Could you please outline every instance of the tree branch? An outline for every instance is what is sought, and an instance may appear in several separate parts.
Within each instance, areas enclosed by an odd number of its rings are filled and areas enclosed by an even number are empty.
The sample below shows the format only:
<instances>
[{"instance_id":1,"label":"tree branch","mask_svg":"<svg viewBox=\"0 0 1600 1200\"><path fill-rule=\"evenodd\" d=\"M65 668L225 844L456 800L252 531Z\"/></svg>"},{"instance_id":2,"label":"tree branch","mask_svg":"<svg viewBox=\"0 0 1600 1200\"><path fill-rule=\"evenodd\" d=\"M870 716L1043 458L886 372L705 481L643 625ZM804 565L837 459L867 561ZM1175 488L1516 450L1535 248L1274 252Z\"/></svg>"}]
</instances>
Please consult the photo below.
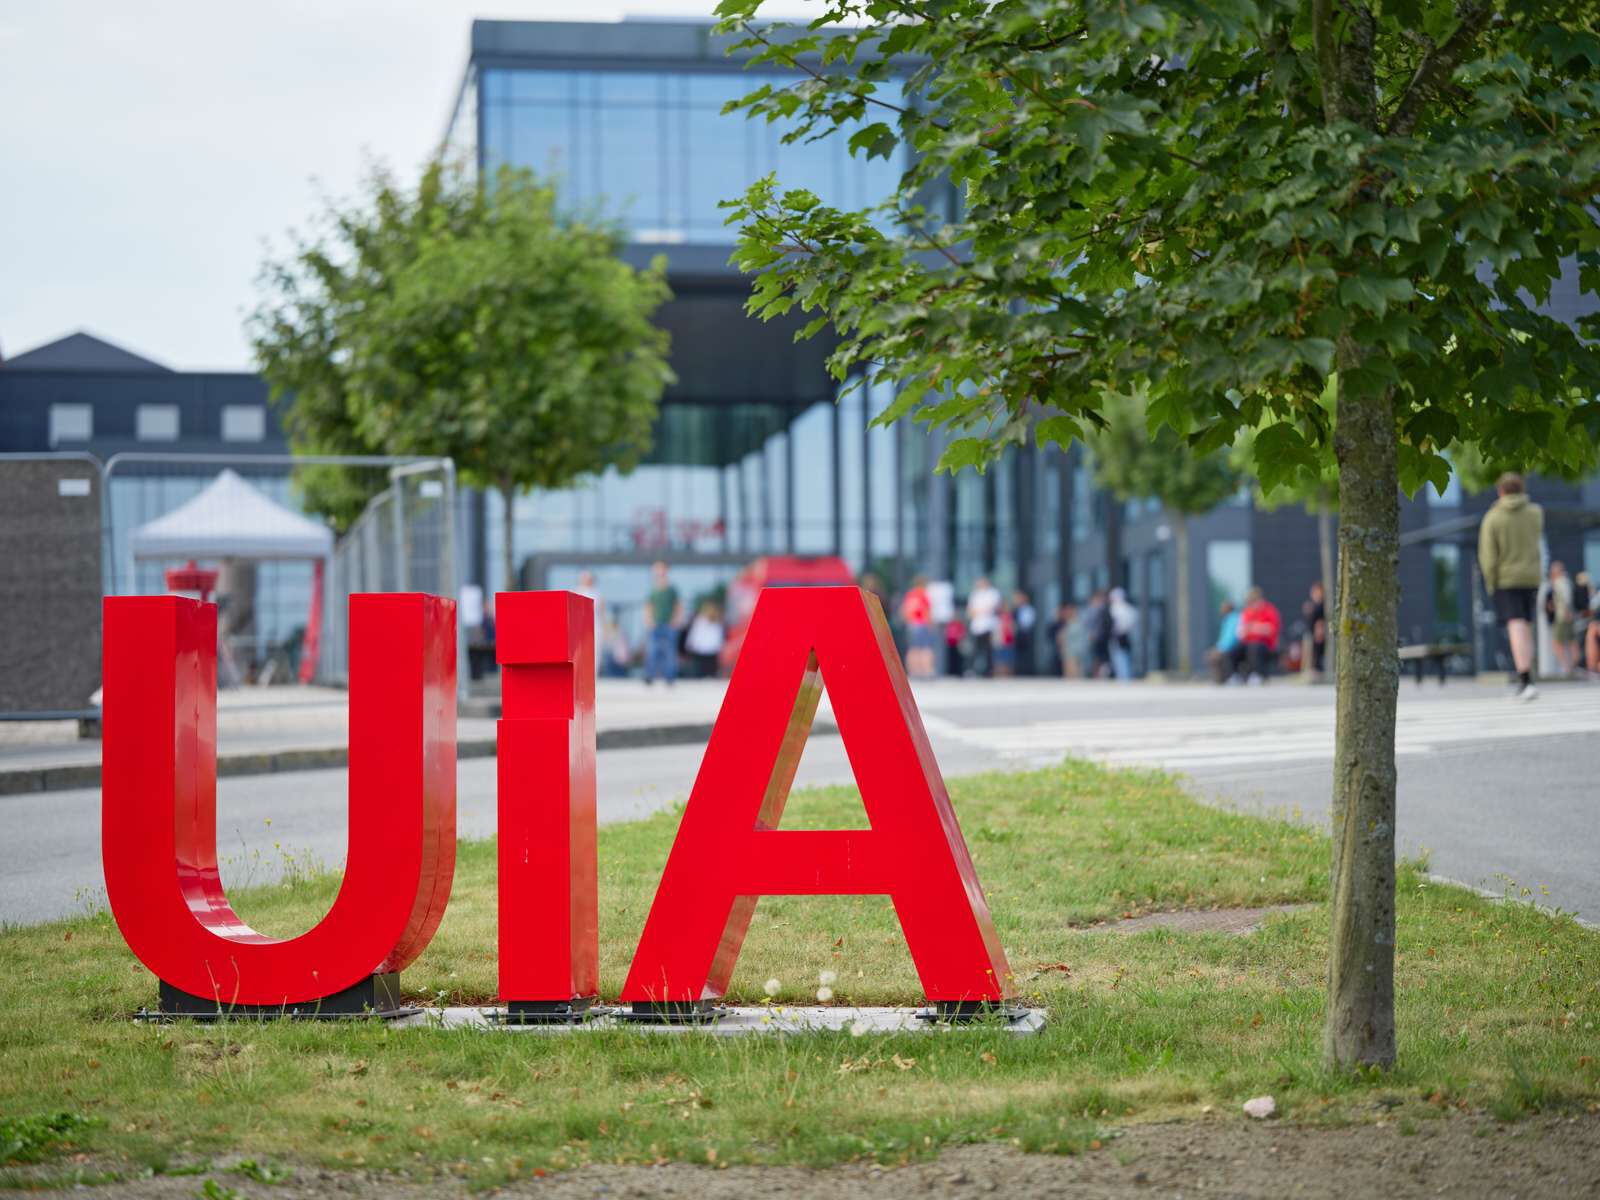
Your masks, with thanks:
<instances>
[{"instance_id":1,"label":"tree branch","mask_svg":"<svg viewBox=\"0 0 1600 1200\"><path fill-rule=\"evenodd\" d=\"M1333 0L1313 0L1313 39L1321 85L1325 123L1331 124L1342 118L1343 110L1340 89L1340 54L1334 28Z\"/></svg>"},{"instance_id":2,"label":"tree branch","mask_svg":"<svg viewBox=\"0 0 1600 1200\"><path fill-rule=\"evenodd\" d=\"M839 80L826 75L800 60L793 52L777 46L747 22L742 22L741 27L751 38L779 55L783 63L832 88ZM856 94L859 99L902 115L915 115L925 119L937 129L946 130L948 126L909 107L888 102L870 94L864 95Z\"/></svg>"},{"instance_id":3,"label":"tree branch","mask_svg":"<svg viewBox=\"0 0 1600 1200\"><path fill-rule=\"evenodd\" d=\"M1423 55L1385 131L1390 137L1408 137L1413 132L1424 111L1427 102L1447 80L1469 51L1494 11L1490 3L1475 4L1464 3L1457 6L1458 26L1444 42L1430 47Z\"/></svg>"}]
</instances>

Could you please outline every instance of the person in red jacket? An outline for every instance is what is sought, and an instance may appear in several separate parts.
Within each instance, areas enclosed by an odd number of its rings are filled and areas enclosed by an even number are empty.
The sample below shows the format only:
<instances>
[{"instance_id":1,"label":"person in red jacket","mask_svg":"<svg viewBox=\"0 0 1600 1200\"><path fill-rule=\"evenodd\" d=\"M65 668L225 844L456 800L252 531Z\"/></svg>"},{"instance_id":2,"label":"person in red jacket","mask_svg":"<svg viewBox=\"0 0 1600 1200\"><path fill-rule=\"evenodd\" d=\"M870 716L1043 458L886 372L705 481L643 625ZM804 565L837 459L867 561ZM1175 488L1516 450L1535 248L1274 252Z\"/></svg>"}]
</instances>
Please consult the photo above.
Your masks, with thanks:
<instances>
[{"instance_id":1,"label":"person in red jacket","mask_svg":"<svg viewBox=\"0 0 1600 1200\"><path fill-rule=\"evenodd\" d=\"M1248 664L1248 684L1256 686L1263 684L1271 663L1278 650L1282 627L1281 615L1275 606L1267 600L1259 587L1252 587L1246 594L1244 607L1240 615L1238 627L1239 640L1233 651L1236 669L1241 664Z\"/></svg>"}]
</instances>

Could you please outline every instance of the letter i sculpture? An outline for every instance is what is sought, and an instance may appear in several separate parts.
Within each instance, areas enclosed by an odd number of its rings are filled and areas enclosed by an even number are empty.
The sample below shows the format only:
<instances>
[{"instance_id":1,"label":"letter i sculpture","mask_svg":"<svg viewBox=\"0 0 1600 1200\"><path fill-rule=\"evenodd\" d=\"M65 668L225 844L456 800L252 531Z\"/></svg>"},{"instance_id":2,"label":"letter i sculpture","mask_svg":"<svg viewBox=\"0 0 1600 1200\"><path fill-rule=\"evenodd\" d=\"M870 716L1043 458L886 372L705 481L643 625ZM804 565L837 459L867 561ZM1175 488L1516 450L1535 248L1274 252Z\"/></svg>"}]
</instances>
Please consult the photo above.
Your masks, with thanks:
<instances>
[{"instance_id":1,"label":"letter i sculpture","mask_svg":"<svg viewBox=\"0 0 1600 1200\"><path fill-rule=\"evenodd\" d=\"M598 992L594 601L565 591L496 593L497 659L502 671L502 717L498 724L499 986L508 1024L563 1023L582 1020Z\"/></svg>"}]
</instances>

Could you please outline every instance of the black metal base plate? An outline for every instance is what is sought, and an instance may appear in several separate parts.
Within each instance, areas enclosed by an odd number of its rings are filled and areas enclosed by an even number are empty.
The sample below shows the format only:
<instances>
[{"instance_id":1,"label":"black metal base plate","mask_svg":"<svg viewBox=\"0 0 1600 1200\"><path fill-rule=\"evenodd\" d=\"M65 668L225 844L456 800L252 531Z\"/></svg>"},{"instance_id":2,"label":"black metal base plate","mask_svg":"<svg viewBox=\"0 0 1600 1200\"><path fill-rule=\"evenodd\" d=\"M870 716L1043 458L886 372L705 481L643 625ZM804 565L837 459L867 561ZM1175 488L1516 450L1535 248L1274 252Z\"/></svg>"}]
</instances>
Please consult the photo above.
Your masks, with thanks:
<instances>
[{"instance_id":1,"label":"black metal base plate","mask_svg":"<svg viewBox=\"0 0 1600 1200\"><path fill-rule=\"evenodd\" d=\"M540 1025L576 1025L611 1011L595 1006L595 997L585 997L566 1001L508 1001L503 1009L488 1010L485 1015L492 1024L513 1026Z\"/></svg>"},{"instance_id":2,"label":"black metal base plate","mask_svg":"<svg viewBox=\"0 0 1600 1200\"><path fill-rule=\"evenodd\" d=\"M392 972L373 975L344 990L317 1000L285 1005L260 1005L228 1004L190 994L163 981L160 985L160 1003L157 1011L143 1010L136 1014L136 1019L161 1021L181 1018L205 1021L234 1020L346 1020L371 1018L390 1019L417 1014L423 1010L402 1004L399 973Z\"/></svg>"},{"instance_id":3,"label":"black metal base plate","mask_svg":"<svg viewBox=\"0 0 1600 1200\"><path fill-rule=\"evenodd\" d=\"M1026 1018L1030 1012L1026 1008L1002 1002L974 1001L942 1002L933 1002L926 1008L918 1010L916 1014L917 1019L930 1022L945 1022L955 1024L990 1022L1005 1024L1013 1024Z\"/></svg>"},{"instance_id":4,"label":"black metal base plate","mask_svg":"<svg viewBox=\"0 0 1600 1200\"><path fill-rule=\"evenodd\" d=\"M693 1025L710 1024L728 1015L728 1009L721 1007L710 1001L689 1002L634 1002L626 1009L619 1008L613 1015L621 1020L645 1024L676 1025Z\"/></svg>"}]
</instances>

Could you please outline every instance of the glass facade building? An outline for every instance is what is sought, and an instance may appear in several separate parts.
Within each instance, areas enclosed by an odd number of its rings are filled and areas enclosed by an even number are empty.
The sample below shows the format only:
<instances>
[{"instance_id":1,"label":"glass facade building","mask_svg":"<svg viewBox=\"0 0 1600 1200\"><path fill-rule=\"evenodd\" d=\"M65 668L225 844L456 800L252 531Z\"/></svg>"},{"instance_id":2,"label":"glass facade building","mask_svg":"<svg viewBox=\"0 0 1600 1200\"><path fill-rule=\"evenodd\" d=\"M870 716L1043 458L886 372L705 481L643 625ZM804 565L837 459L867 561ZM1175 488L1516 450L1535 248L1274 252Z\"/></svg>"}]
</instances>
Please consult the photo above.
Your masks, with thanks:
<instances>
[{"instance_id":1,"label":"glass facade building","mask_svg":"<svg viewBox=\"0 0 1600 1200\"><path fill-rule=\"evenodd\" d=\"M897 180L900 166L889 160L850 158L842 136L784 145L784 126L722 113L723 107L765 84L780 86L793 81L786 75L723 69L556 69L534 66L497 66L478 72L476 110L482 139L477 162L489 173L504 164L528 168L556 182L563 203L572 212L595 212L623 222L635 242L723 244L729 239L722 202L740 196L751 182L773 172L781 185L808 188L830 204L859 208L883 199Z\"/></svg>"},{"instance_id":2,"label":"glass facade building","mask_svg":"<svg viewBox=\"0 0 1600 1200\"><path fill-rule=\"evenodd\" d=\"M473 24L471 57L445 139L450 154L489 176L503 165L527 168L554 183L566 211L619 221L628 234L627 255L638 264L665 253L674 296L657 318L673 335L672 363L679 380L664 397L651 456L628 476L612 471L566 491L525 496L514 505L516 559L523 584L563 586L592 569L608 601L626 618L646 594L649 562L664 557L687 593L715 588L752 558L767 554L834 555L898 588L916 572L952 579L962 594L980 574L1052 606L1064 594L1069 547L1060 530L1071 483L1070 461L1057 451L1014 451L988 475L934 476L940 439L915 426L873 427L870 419L893 400L892 388L869 379L839 385L825 369L830 337L794 343L802 316L762 323L743 312L750 281L727 264L735 237L720 206L769 173L832 204L863 208L890 196L907 162L849 155L847 133L786 144L784 125L721 110L763 84L786 85L801 77L764 68L748 70L704 24L635 21L607 24L478 21ZM503 501L479 496L472 577L502 588ZM899 103L893 83L878 94Z\"/></svg>"}]
</instances>

